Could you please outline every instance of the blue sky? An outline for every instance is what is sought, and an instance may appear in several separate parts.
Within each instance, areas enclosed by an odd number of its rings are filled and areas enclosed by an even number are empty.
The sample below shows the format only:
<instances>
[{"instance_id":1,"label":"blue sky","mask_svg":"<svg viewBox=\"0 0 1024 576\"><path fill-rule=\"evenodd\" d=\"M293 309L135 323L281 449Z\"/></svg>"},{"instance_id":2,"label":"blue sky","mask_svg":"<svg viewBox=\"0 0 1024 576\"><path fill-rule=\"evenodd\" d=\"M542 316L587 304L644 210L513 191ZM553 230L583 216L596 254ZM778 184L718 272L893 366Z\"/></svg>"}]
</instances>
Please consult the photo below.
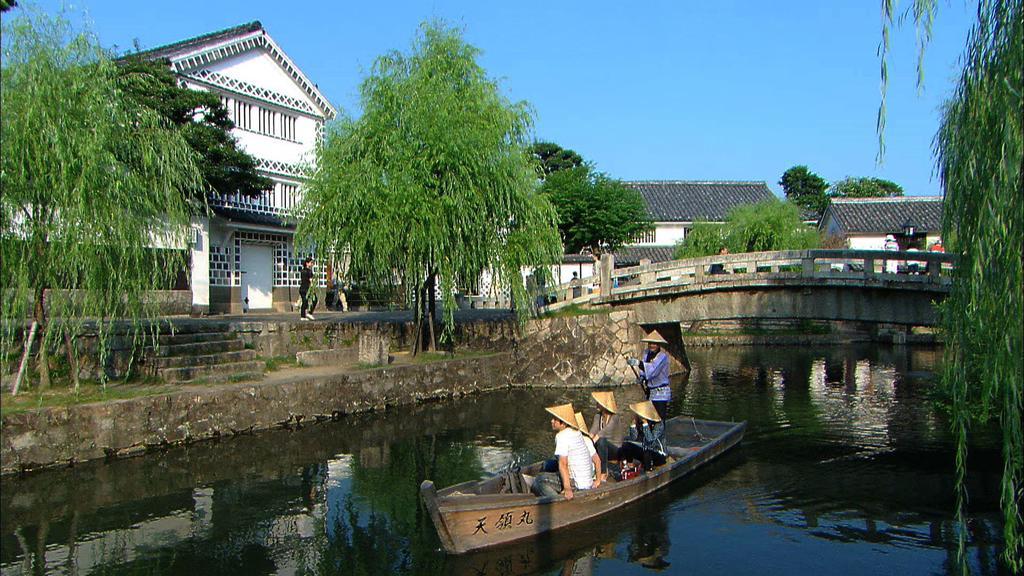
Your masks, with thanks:
<instances>
[{"instance_id":1,"label":"blue sky","mask_svg":"<svg viewBox=\"0 0 1024 576\"><path fill-rule=\"evenodd\" d=\"M420 22L437 17L464 29L466 40L483 51L481 63L510 99L530 101L536 112L536 136L576 150L603 171L620 179L764 180L779 194L778 178L790 165L805 164L831 182L847 176L875 176L895 180L911 195L940 194L931 147L942 101L952 93L962 49L972 20L972 8L962 0L941 2L925 61L926 79L923 94L917 93L915 33L910 22L894 34L891 54L886 157L883 166L876 165L877 140L875 123L879 100L880 3L876 0L641 2L329 1L145 1L95 0L67 2L38 1L49 12L64 4L76 15L87 14L103 45L130 48L135 39L148 48L257 19L334 104L354 115L359 114L358 85L376 57L392 49L407 50Z\"/></svg>"}]
</instances>

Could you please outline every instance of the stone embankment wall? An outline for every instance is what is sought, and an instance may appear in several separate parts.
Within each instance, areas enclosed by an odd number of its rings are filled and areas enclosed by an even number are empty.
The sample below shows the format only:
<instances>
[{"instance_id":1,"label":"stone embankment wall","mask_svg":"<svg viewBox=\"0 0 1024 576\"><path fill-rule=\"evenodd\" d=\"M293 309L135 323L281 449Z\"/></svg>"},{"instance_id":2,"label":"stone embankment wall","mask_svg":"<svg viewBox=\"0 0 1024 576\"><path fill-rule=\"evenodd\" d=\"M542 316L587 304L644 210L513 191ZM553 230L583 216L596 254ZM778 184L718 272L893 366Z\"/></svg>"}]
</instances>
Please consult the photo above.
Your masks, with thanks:
<instances>
[{"instance_id":1,"label":"stone embankment wall","mask_svg":"<svg viewBox=\"0 0 1024 576\"><path fill-rule=\"evenodd\" d=\"M101 372L105 372L108 378L119 379L124 377L130 367L137 373L143 366L154 332L164 337L219 332L236 335L262 357L293 356L298 352L333 349L352 349L353 358L360 334L369 330L388 338L392 350L408 349L411 345L415 328L413 322L320 322L196 319L182 318L160 320L157 333L153 326L145 325L140 328L124 321L111 326L107 342L107 357L104 364L100 364L99 345L95 326L87 323L75 341L80 378L99 379ZM509 351L519 337L519 324L512 316L501 320L460 322L455 325L456 348L477 351ZM0 376L4 387L9 388L18 367L18 362L10 362ZM51 362L64 363L66 359L62 349L51 356Z\"/></svg>"},{"instance_id":2,"label":"stone embankment wall","mask_svg":"<svg viewBox=\"0 0 1024 576\"><path fill-rule=\"evenodd\" d=\"M467 323L459 328L459 349L499 352L480 357L341 373L317 368L286 381L273 375L262 382L203 387L191 386L172 394L101 403L41 409L4 417L0 437L0 468L5 473L107 457L127 456L174 445L231 436L256 430L291 426L392 405L401 405L513 386L578 387L616 385L632 381L632 374L621 355L636 355L643 331L632 322L630 311L530 321L521 331L515 321ZM294 354L300 350L331 349L341 352L357 345L360 331L374 330L388 333L393 342L409 337L403 325L303 323L243 323L230 327L266 355Z\"/></svg>"},{"instance_id":3,"label":"stone embankment wall","mask_svg":"<svg viewBox=\"0 0 1024 576\"><path fill-rule=\"evenodd\" d=\"M392 350L409 349L414 339L415 324L411 322L286 322L240 321L227 323L226 329L236 333L264 357L290 356L303 351L357 347L360 334L368 331L380 334L388 339ZM519 323L512 317L503 320L460 322L455 325L454 340L458 349L481 351L508 351L519 338Z\"/></svg>"},{"instance_id":4,"label":"stone embankment wall","mask_svg":"<svg viewBox=\"0 0 1024 576\"><path fill-rule=\"evenodd\" d=\"M512 354L514 360L509 377L510 384L521 386L599 386L618 385L633 381L634 376L623 355L636 356L640 349L639 339L646 334L633 321L632 311L618 311L609 313L537 320L532 321L525 326L523 335Z\"/></svg>"},{"instance_id":5,"label":"stone embankment wall","mask_svg":"<svg viewBox=\"0 0 1024 576\"><path fill-rule=\"evenodd\" d=\"M106 457L126 456L176 444L184 444L277 427L288 427L389 406L450 397L507 386L507 381L494 375L506 373L510 354L501 353L477 358L336 374L301 376L289 381L239 384L187 389L171 394L108 402L37 410L4 417L0 441L2 468L4 473Z\"/></svg>"}]
</instances>

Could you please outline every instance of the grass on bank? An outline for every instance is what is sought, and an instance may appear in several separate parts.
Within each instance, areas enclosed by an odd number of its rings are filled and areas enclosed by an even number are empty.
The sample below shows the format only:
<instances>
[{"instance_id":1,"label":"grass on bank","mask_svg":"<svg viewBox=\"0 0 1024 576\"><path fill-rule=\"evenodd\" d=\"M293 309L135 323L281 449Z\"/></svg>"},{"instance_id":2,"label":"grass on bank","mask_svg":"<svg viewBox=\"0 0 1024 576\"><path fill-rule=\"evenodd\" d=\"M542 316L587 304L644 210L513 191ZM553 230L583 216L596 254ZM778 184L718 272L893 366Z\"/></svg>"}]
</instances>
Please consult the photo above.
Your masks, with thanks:
<instances>
[{"instance_id":1,"label":"grass on bank","mask_svg":"<svg viewBox=\"0 0 1024 576\"><path fill-rule=\"evenodd\" d=\"M571 304L561 309L542 313L537 317L541 319L573 317L590 315L607 314L607 309L585 307L578 304Z\"/></svg>"},{"instance_id":2,"label":"grass on bank","mask_svg":"<svg viewBox=\"0 0 1024 576\"><path fill-rule=\"evenodd\" d=\"M217 384L201 379L186 383L167 383L156 377L134 377L128 380L111 380L105 387L97 380L81 380L79 390L75 390L63 373L57 370L58 378L54 378L54 384L49 390L41 391L34 386L21 391L17 396L12 396L6 385L0 395L0 417L42 408L55 407L137 398L178 392L187 387L200 385L204 386ZM422 352L414 358L408 351L392 353L393 360L389 367L420 365L437 362L475 358L494 354L487 351L459 351L453 355L446 352ZM301 367L294 356L262 357L267 372ZM383 367L374 364L356 363L348 368L356 370L376 369ZM221 384L232 384L249 379L239 375L239 379L231 378ZM346 367L339 365L339 370Z\"/></svg>"},{"instance_id":3,"label":"grass on bank","mask_svg":"<svg viewBox=\"0 0 1024 576\"><path fill-rule=\"evenodd\" d=\"M283 368L294 367L301 367L297 360L296 356L294 354L290 356L284 355L263 358L266 371L275 371Z\"/></svg>"},{"instance_id":4,"label":"grass on bank","mask_svg":"<svg viewBox=\"0 0 1024 576\"><path fill-rule=\"evenodd\" d=\"M164 383L155 379L148 379L128 382L109 382L105 388L97 381L83 380L77 392L73 387L56 385L45 391L41 391L35 388L21 391L17 396L12 396L8 390L4 390L0 397L0 417L41 408L67 406L90 403L135 398L158 395L180 390L182 385Z\"/></svg>"}]
</instances>

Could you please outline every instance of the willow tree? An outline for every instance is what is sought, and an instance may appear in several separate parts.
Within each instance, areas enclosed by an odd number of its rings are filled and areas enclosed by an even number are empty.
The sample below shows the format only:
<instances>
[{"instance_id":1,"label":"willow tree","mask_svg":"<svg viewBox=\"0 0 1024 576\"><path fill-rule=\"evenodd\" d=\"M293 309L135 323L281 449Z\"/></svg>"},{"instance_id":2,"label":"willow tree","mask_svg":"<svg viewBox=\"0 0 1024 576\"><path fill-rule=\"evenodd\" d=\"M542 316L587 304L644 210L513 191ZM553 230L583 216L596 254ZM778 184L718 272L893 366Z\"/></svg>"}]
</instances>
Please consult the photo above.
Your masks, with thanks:
<instances>
[{"instance_id":1,"label":"willow tree","mask_svg":"<svg viewBox=\"0 0 1024 576\"><path fill-rule=\"evenodd\" d=\"M297 233L300 242L322 253L350 253L349 276L378 289L402 285L407 302L415 307L418 326L422 309L437 285L442 298L446 334L451 334L455 291L477 285L482 274L489 274L495 287L509 291L519 312L527 311L529 300L520 272L525 267L557 262L561 254L555 210L537 191L535 169L529 150L532 119L527 103L508 101L477 62L478 50L464 42L460 32L441 24L423 24L409 53L392 52L378 58L360 88L362 115L357 119L342 119L330 128L318 152L316 168L305 190ZM414 352L423 333L418 330Z\"/></svg>"},{"instance_id":2,"label":"willow tree","mask_svg":"<svg viewBox=\"0 0 1024 576\"><path fill-rule=\"evenodd\" d=\"M938 169L945 195L943 233L947 249L959 255L951 293L941 307L946 339L943 381L952 399L952 425L957 440L956 459L961 567L965 543L966 473L968 434L974 425L995 419L1001 429L1004 466L1001 487L1006 562L1014 573L1024 573L1024 519L1021 512L1024 495L1024 287L1022 271L1024 264L1024 3L1020 0L980 0L962 60L963 70L952 97L945 103L935 145ZM935 0L916 0L912 10L919 29L919 40L928 41ZM887 0L882 4L891 25L895 1ZM883 37L883 50L889 41L887 29Z\"/></svg>"},{"instance_id":3,"label":"willow tree","mask_svg":"<svg viewBox=\"0 0 1024 576\"><path fill-rule=\"evenodd\" d=\"M170 287L183 262L183 252L153 248L183 246L188 220L183 192L201 184L189 146L178 133L168 129L154 113L132 104L119 93L115 66L89 33L75 30L66 19L28 12L3 23L0 110L3 137L0 170L2 228L0 234L3 327L1 339L5 358L14 357L15 341L24 339L24 355L32 349L33 336L38 343L38 369L41 387L50 385L48 353L63 347L73 359L72 344L86 318L98 320L101 361L105 356L109 319L131 319L137 323L157 312L144 296L149 289Z\"/></svg>"}]
</instances>

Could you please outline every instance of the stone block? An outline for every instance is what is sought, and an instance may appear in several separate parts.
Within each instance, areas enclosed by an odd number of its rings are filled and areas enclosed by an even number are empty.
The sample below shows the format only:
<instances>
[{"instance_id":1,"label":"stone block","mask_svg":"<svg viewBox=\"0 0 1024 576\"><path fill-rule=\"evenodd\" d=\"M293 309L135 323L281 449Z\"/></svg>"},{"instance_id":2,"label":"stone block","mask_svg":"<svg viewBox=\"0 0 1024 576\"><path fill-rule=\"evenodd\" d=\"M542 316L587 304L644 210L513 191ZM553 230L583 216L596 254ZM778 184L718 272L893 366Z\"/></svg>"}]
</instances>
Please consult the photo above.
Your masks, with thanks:
<instances>
[{"instance_id":1,"label":"stone block","mask_svg":"<svg viewBox=\"0 0 1024 576\"><path fill-rule=\"evenodd\" d=\"M620 310L608 314L608 318L613 322L618 322L627 320L630 311Z\"/></svg>"},{"instance_id":2,"label":"stone block","mask_svg":"<svg viewBox=\"0 0 1024 576\"><path fill-rule=\"evenodd\" d=\"M380 332L366 331L359 335L359 342L358 361L365 364L384 365L388 363L389 356L390 340L388 336Z\"/></svg>"}]
</instances>

